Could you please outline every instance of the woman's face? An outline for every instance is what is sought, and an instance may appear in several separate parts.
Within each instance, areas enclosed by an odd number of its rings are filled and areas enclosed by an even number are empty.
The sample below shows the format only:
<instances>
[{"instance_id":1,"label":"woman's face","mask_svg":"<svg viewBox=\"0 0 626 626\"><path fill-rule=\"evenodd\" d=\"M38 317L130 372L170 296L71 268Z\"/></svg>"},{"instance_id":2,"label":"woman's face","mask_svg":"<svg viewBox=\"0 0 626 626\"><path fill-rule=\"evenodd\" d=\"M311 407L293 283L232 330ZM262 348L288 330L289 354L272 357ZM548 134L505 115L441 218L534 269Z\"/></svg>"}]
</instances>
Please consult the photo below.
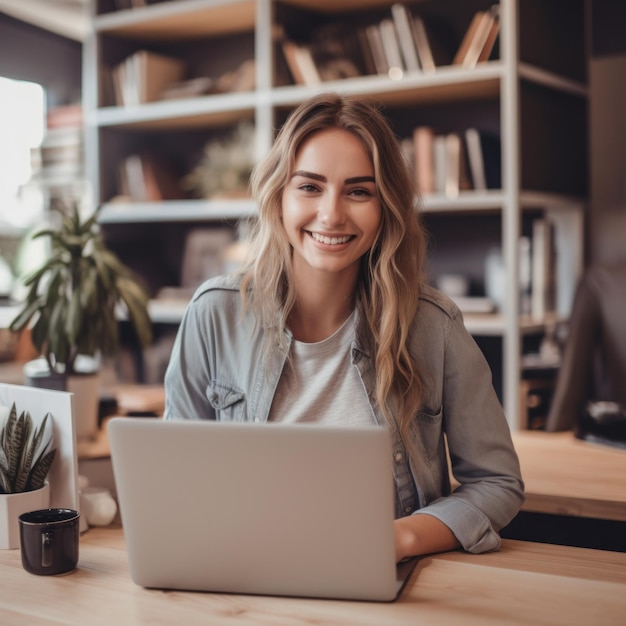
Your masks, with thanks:
<instances>
[{"instance_id":1,"label":"woman's face","mask_svg":"<svg viewBox=\"0 0 626 626\"><path fill-rule=\"evenodd\" d=\"M381 224L381 208L377 192L373 165L365 148L359 139L349 132L339 129L326 129L313 134L301 146L297 153L294 171L282 194L282 221L293 251L294 275L312 276L311 271L348 275L357 278L360 258L372 248Z\"/></svg>"}]
</instances>

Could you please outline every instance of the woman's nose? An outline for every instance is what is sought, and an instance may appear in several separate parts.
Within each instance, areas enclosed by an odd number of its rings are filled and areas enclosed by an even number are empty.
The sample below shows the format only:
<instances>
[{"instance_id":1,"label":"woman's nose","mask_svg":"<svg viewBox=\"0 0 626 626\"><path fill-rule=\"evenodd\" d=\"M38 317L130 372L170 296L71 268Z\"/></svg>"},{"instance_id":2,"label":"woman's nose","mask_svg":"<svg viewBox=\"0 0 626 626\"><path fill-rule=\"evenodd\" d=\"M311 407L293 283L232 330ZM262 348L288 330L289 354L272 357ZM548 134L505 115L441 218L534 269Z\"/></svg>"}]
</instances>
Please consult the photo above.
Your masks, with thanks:
<instances>
[{"instance_id":1,"label":"woman's nose","mask_svg":"<svg viewBox=\"0 0 626 626\"><path fill-rule=\"evenodd\" d=\"M318 219L321 223L329 226L343 223L345 216L342 205L341 198L338 194L330 194L325 194L319 206L318 213Z\"/></svg>"}]
</instances>

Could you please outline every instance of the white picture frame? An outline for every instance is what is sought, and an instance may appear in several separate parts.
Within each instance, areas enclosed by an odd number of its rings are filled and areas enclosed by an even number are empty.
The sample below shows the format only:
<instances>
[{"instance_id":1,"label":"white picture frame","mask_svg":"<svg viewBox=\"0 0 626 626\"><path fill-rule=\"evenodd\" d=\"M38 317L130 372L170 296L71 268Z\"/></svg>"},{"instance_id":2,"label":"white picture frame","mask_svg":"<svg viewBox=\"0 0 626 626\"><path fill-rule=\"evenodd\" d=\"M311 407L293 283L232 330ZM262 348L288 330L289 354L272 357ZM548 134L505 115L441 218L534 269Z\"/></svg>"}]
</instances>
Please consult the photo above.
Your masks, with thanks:
<instances>
[{"instance_id":1,"label":"white picture frame","mask_svg":"<svg viewBox=\"0 0 626 626\"><path fill-rule=\"evenodd\" d=\"M29 412L35 425L39 425L47 413L51 413L54 433L53 447L57 449L56 455L48 476L50 487L50 508L69 508L79 511L78 474L77 447L73 411L73 394L65 391L57 391L12 384L0 383L0 405L10 407L15 403L18 416L24 411Z\"/></svg>"}]
</instances>

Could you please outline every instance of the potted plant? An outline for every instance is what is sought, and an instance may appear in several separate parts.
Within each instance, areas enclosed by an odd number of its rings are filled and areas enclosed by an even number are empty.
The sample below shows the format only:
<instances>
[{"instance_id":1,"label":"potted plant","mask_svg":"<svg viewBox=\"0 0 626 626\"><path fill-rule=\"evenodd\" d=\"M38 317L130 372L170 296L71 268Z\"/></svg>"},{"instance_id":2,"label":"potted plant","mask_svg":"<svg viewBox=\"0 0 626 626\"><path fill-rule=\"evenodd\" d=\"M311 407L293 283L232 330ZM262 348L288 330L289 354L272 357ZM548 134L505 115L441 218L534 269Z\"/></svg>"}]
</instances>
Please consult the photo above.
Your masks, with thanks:
<instances>
[{"instance_id":1,"label":"potted plant","mask_svg":"<svg viewBox=\"0 0 626 626\"><path fill-rule=\"evenodd\" d=\"M27 384L71 391L74 395L74 413L77 419L76 427L78 439L91 436L97 431L99 393L98 358L116 355L120 343L119 320L124 312L134 329L141 347L149 345L152 340L152 325L148 310L148 295L133 272L121 262L113 252L107 248L97 220L98 209L83 222L78 207L75 203L67 214L59 207L55 208L61 220L59 228L49 228L39 231L34 237L48 237L51 244L51 256L25 280L27 294L19 312L9 326L12 331L18 333L27 327L31 328L33 345L42 357L38 361L25 366ZM82 398L86 398L86 405L82 407Z\"/></svg>"},{"instance_id":2,"label":"potted plant","mask_svg":"<svg viewBox=\"0 0 626 626\"><path fill-rule=\"evenodd\" d=\"M20 514L28 511L47 508L49 504L49 485L45 480L55 457L56 449L51 447L53 435L51 414L47 412L39 426L35 427L32 417L27 411L22 412L18 418L15 402L7 413L7 407L0 407L0 420L5 419L0 434L0 549L11 549L19 547L19 528L18 519Z\"/></svg>"}]
</instances>

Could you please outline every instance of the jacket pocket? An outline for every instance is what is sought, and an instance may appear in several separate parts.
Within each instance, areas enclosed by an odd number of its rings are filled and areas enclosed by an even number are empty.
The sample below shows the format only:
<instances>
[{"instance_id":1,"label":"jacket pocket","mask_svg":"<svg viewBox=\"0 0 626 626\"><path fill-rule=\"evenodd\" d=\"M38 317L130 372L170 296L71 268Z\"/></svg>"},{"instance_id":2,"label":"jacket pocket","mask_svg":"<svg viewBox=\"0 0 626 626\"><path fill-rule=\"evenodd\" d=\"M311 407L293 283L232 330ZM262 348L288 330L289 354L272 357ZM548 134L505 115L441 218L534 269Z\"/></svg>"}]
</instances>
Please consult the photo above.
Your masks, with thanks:
<instances>
[{"instance_id":1,"label":"jacket pocket","mask_svg":"<svg viewBox=\"0 0 626 626\"><path fill-rule=\"evenodd\" d=\"M443 448L443 443L442 422L443 414L442 410L435 412L421 410L417 414L413 424L415 432L415 437L421 449L425 459L431 461L439 456Z\"/></svg>"},{"instance_id":2,"label":"jacket pocket","mask_svg":"<svg viewBox=\"0 0 626 626\"><path fill-rule=\"evenodd\" d=\"M237 388L216 381L212 381L207 388L206 392L208 401L215 411L216 420L221 421L230 421L239 422L244 421L245 411L245 393Z\"/></svg>"}]
</instances>

